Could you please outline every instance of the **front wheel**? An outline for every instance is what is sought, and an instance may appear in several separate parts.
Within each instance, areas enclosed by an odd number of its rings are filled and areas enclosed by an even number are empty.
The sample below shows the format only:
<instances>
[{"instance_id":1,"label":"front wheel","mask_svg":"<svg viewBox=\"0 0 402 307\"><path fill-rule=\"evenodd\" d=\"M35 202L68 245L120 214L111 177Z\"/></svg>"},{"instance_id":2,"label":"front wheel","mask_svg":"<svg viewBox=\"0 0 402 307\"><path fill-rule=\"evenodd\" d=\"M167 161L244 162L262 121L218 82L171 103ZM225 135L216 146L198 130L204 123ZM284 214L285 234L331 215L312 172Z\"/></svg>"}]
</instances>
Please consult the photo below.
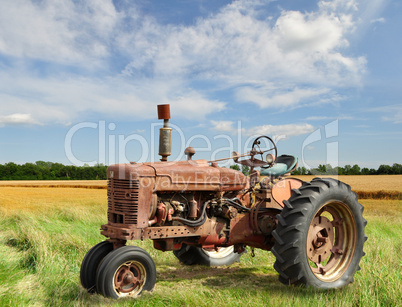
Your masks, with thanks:
<instances>
[{"instance_id":1,"label":"front wheel","mask_svg":"<svg viewBox=\"0 0 402 307\"><path fill-rule=\"evenodd\" d=\"M88 251L83 260L81 265L80 274L80 280L83 287L90 293L96 292L96 272L100 264L106 255L110 253L113 249L113 244L107 241L104 241L97 244Z\"/></svg>"},{"instance_id":2,"label":"front wheel","mask_svg":"<svg viewBox=\"0 0 402 307\"><path fill-rule=\"evenodd\" d=\"M225 247L221 247L214 251L209 251L197 246L183 244L181 249L173 252L176 257L184 264L189 265L196 265L217 266L230 265L234 263L239 261L241 254L234 252L234 246Z\"/></svg>"},{"instance_id":3,"label":"front wheel","mask_svg":"<svg viewBox=\"0 0 402 307\"><path fill-rule=\"evenodd\" d=\"M131 246L124 246L113 251L106 256L102 262L96 274L96 281L97 291L106 297L116 298L127 297L136 297L144 291L152 291L156 281L156 268L153 260L147 252L139 247Z\"/></svg>"},{"instance_id":4,"label":"front wheel","mask_svg":"<svg viewBox=\"0 0 402 307\"><path fill-rule=\"evenodd\" d=\"M336 180L315 178L311 183L306 182L284 203L285 207L278 217L278 228L272 232L276 242L271 252L277 257L274 267L278 272L280 281L286 284L300 284L325 289L338 288L353 282L353 277L356 271L360 269L359 264L361 257L364 256L363 245L367 238L363 232L367 222L362 216L363 206L358 203L357 195L350 190L350 186Z\"/></svg>"}]
</instances>

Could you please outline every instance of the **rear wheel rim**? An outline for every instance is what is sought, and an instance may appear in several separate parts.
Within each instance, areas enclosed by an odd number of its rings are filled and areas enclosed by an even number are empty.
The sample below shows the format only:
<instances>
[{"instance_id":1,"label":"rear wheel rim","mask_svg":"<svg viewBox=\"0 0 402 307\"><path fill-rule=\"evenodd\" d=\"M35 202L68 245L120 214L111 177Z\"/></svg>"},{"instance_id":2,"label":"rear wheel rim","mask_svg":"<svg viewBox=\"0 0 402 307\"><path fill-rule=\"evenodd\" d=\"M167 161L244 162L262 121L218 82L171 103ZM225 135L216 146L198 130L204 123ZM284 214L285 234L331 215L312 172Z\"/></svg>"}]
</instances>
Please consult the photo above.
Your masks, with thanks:
<instances>
[{"instance_id":1,"label":"rear wheel rim","mask_svg":"<svg viewBox=\"0 0 402 307\"><path fill-rule=\"evenodd\" d=\"M349 266L353 257L356 247L357 233L355 220L352 213L345 203L337 201L331 201L322 206L316 213L310 224L307 236L307 242L306 246L307 256L310 268L313 274L319 279L326 282L333 282L340 278L345 272Z\"/></svg>"},{"instance_id":2,"label":"rear wheel rim","mask_svg":"<svg viewBox=\"0 0 402 307\"><path fill-rule=\"evenodd\" d=\"M209 250L203 249L202 250L203 252L211 258L217 259L221 259L226 257L234 253L234 247L232 246L228 246L230 247L218 247L217 250L207 251Z\"/></svg>"}]
</instances>

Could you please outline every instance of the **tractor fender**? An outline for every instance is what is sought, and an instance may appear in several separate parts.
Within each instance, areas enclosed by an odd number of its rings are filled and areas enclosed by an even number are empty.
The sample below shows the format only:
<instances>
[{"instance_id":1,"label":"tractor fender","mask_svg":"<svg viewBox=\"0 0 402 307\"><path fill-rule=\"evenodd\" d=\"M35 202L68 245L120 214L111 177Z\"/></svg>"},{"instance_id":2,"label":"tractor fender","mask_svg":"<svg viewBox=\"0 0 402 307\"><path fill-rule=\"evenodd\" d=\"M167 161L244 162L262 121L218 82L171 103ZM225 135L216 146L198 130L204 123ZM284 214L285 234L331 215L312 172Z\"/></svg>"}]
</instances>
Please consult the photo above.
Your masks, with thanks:
<instances>
[{"instance_id":1,"label":"tractor fender","mask_svg":"<svg viewBox=\"0 0 402 307\"><path fill-rule=\"evenodd\" d=\"M293 188L294 189L299 189L302 185L303 181L299 179L295 178L283 178L274 183L274 184L272 188L272 198L282 207L284 207L283 200L287 200L291 197Z\"/></svg>"}]
</instances>

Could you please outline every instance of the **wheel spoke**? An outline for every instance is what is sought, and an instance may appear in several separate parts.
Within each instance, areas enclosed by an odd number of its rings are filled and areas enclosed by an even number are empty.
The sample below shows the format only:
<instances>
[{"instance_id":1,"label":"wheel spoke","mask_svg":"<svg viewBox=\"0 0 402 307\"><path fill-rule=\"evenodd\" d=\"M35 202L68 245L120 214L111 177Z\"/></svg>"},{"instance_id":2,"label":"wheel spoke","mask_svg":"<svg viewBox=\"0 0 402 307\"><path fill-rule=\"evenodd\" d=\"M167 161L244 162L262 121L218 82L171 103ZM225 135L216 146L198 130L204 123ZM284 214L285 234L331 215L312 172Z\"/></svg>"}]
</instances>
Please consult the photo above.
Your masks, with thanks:
<instances>
[{"instance_id":1,"label":"wheel spoke","mask_svg":"<svg viewBox=\"0 0 402 307\"><path fill-rule=\"evenodd\" d=\"M333 227L337 227L342 226L344 222L342 218L338 218L340 219L333 220L332 223Z\"/></svg>"},{"instance_id":2,"label":"wheel spoke","mask_svg":"<svg viewBox=\"0 0 402 307\"><path fill-rule=\"evenodd\" d=\"M321 216L324 211L326 211L326 206L324 206L317 212L316 216Z\"/></svg>"},{"instance_id":3,"label":"wheel spoke","mask_svg":"<svg viewBox=\"0 0 402 307\"><path fill-rule=\"evenodd\" d=\"M316 263L317 269L320 274L325 275L326 271L325 267L319 263Z\"/></svg>"},{"instance_id":4,"label":"wheel spoke","mask_svg":"<svg viewBox=\"0 0 402 307\"><path fill-rule=\"evenodd\" d=\"M115 288L117 289L121 289L122 285L124 284L124 279L128 271L128 269L125 265L123 268L122 266L118 272L117 272L115 280Z\"/></svg>"},{"instance_id":5,"label":"wheel spoke","mask_svg":"<svg viewBox=\"0 0 402 307\"><path fill-rule=\"evenodd\" d=\"M310 262L310 267L314 274L321 279L326 280L337 278L346 267L346 264L351 255L350 251L351 249L350 245L353 244L347 238L351 235L347 232L355 231L345 227L349 212L344 208L343 204L336 202L329 202L318 210L315 217L311 222L308 235L307 246L307 255ZM345 246L345 243L350 244Z\"/></svg>"}]
</instances>

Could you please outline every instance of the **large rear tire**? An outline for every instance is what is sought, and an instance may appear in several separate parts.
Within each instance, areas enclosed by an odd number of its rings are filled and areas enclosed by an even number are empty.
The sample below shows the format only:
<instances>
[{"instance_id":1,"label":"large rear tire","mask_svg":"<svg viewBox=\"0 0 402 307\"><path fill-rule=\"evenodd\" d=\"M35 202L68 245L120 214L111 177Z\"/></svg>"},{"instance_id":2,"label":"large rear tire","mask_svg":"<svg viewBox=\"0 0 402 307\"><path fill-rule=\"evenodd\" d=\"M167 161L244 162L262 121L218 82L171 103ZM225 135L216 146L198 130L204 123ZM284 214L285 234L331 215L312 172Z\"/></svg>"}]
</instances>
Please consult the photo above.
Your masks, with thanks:
<instances>
[{"instance_id":1,"label":"large rear tire","mask_svg":"<svg viewBox=\"0 0 402 307\"><path fill-rule=\"evenodd\" d=\"M176 257L185 265L194 265L217 266L230 265L234 263L239 261L241 254L234 252L233 246L227 247L222 247L215 251L208 251L200 247L191 245L183 244L181 249L173 252Z\"/></svg>"},{"instance_id":2,"label":"large rear tire","mask_svg":"<svg viewBox=\"0 0 402 307\"><path fill-rule=\"evenodd\" d=\"M351 191L350 186L336 180L315 178L311 182L305 182L299 189L295 190L289 200L283 202L285 206L281 214L277 216L279 224L273 234L276 241L272 251L276 258L274 267L279 274L279 280L285 284L304 285L322 289L340 288L352 282L355 272L360 269L359 262L364 255L363 246L367 238L363 232L367 222L362 216L363 206L358 203L357 195Z\"/></svg>"}]
</instances>

